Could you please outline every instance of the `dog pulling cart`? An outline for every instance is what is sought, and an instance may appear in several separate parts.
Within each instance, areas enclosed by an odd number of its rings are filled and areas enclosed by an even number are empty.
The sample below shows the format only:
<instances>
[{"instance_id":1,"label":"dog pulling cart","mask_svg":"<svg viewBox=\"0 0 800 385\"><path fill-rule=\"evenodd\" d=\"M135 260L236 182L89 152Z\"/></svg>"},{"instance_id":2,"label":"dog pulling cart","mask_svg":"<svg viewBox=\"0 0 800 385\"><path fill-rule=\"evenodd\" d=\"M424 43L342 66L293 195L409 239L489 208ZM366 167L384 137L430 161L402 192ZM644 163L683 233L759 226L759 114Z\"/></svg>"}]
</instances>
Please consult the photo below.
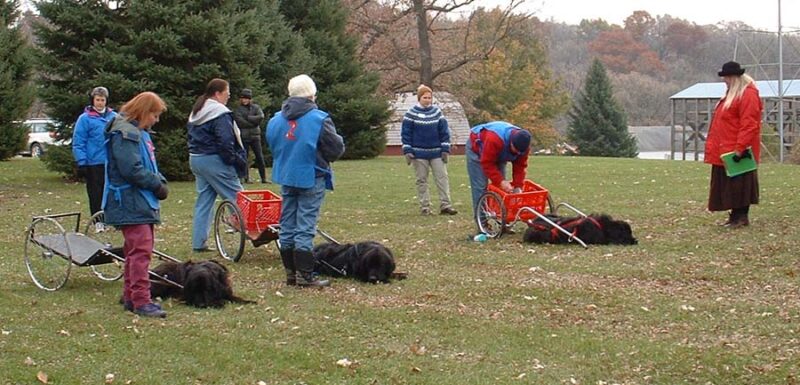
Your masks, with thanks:
<instances>
[{"instance_id":1,"label":"dog pulling cart","mask_svg":"<svg viewBox=\"0 0 800 385\"><path fill-rule=\"evenodd\" d=\"M541 186L529 180L525 180L521 193L508 193L493 185L489 185L486 192L482 194L478 202L476 213L476 221L481 232L492 238L500 238L503 234L505 229L513 227L517 222L524 222L531 226L537 220L547 223L554 229L567 235L570 241L574 240L585 248L589 247L577 235L569 232L551 219L557 216L557 210L563 207L573 211L581 217L588 217L585 213L565 202L554 205L548 190Z\"/></svg>"},{"instance_id":2,"label":"dog pulling cart","mask_svg":"<svg viewBox=\"0 0 800 385\"><path fill-rule=\"evenodd\" d=\"M104 213L101 211L92 216L83 233L79 233L80 219L80 212L34 216L26 231L24 251L25 263L29 274L36 286L47 291L55 291L64 286L68 279L73 265L80 267L90 267L97 277L105 281L116 281L123 275L124 254L122 246L124 242L121 231L109 226L98 231L96 224L104 222ZM176 286L182 289L181 285L150 271L149 275L153 281ZM179 260L154 249L153 254L160 259L179 263ZM75 217L74 231L66 231L61 222Z\"/></svg>"},{"instance_id":3,"label":"dog pulling cart","mask_svg":"<svg viewBox=\"0 0 800 385\"><path fill-rule=\"evenodd\" d=\"M277 194L269 190L246 190L237 193L236 202L226 200L221 202L217 208L214 221L215 237L215 243L220 257L237 263L242 256L247 238L257 247L274 241L278 249L280 249L279 233L282 198ZM330 242L339 243L322 230L317 229L317 233Z\"/></svg>"}]
</instances>

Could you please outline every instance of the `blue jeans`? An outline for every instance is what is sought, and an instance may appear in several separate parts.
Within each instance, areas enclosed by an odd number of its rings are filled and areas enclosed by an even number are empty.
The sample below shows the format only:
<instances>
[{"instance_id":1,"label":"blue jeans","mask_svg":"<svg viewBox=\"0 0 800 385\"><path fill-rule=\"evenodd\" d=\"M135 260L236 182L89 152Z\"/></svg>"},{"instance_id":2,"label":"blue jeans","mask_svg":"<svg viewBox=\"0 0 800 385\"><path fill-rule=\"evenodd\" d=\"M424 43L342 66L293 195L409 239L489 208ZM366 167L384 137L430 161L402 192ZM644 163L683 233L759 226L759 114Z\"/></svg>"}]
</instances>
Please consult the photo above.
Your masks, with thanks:
<instances>
[{"instance_id":1,"label":"blue jeans","mask_svg":"<svg viewBox=\"0 0 800 385\"><path fill-rule=\"evenodd\" d=\"M472 200L473 218L477 220L476 217L478 203L482 194L487 191L488 184L488 180L480 164L480 156L472 151L471 145L466 145L467 170L470 184ZM498 168L502 175L505 175L506 163L505 161Z\"/></svg>"},{"instance_id":2,"label":"blue jeans","mask_svg":"<svg viewBox=\"0 0 800 385\"><path fill-rule=\"evenodd\" d=\"M227 200L236 201L236 193L243 190L234 166L225 164L219 156L215 155L190 155L190 167L196 179L197 200L194 208L192 238L192 249L200 249L206 247L213 218L214 205L218 195Z\"/></svg>"},{"instance_id":3,"label":"blue jeans","mask_svg":"<svg viewBox=\"0 0 800 385\"><path fill-rule=\"evenodd\" d=\"M279 235L282 249L292 249L308 251L312 250L315 233L321 207L325 194L325 179L317 176L314 187L308 188L299 188L287 186L281 186L282 204Z\"/></svg>"}]
</instances>

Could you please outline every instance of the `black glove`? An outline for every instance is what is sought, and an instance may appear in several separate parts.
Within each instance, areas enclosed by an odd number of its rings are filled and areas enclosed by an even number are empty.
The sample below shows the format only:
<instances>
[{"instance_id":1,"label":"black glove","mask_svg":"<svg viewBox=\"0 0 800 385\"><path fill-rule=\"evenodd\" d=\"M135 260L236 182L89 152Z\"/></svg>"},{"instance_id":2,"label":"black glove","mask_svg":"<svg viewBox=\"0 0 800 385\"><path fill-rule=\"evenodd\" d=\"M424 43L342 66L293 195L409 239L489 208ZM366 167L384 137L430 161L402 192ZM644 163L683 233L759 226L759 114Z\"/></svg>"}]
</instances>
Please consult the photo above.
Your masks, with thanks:
<instances>
[{"instance_id":1,"label":"black glove","mask_svg":"<svg viewBox=\"0 0 800 385\"><path fill-rule=\"evenodd\" d=\"M167 185L163 183L159 186L159 187L154 193L156 197L160 200L165 200L168 196L169 191Z\"/></svg>"},{"instance_id":2,"label":"black glove","mask_svg":"<svg viewBox=\"0 0 800 385\"><path fill-rule=\"evenodd\" d=\"M448 163L449 153L445 152L442 152L441 154L441 158L443 162L444 163Z\"/></svg>"},{"instance_id":3,"label":"black glove","mask_svg":"<svg viewBox=\"0 0 800 385\"><path fill-rule=\"evenodd\" d=\"M752 155L750 149L748 148L744 152L743 151L741 156L734 154L734 156L732 158L733 161L737 163L742 159L751 158L752 158Z\"/></svg>"}]
</instances>

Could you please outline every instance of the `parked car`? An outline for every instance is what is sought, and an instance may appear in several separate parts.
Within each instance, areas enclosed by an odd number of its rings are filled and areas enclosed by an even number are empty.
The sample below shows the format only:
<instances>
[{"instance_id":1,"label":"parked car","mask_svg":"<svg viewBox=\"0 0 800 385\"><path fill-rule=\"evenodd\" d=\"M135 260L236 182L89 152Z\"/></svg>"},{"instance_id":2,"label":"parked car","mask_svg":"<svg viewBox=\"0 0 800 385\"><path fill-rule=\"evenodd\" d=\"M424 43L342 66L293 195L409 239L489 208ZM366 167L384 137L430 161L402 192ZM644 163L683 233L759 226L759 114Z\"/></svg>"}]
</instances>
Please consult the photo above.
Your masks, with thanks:
<instances>
[{"instance_id":1,"label":"parked car","mask_svg":"<svg viewBox=\"0 0 800 385\"><path fill-rule=\"evenodd\" d=\"M23 124L29 127L27 148L19 154L34 157L38 157L42 155L49 145L60 145L64 142L57 142L55 136L55 132L51 131L54 121L50 119L31 119L23 122Z\"/></svg>"}]
</instances>

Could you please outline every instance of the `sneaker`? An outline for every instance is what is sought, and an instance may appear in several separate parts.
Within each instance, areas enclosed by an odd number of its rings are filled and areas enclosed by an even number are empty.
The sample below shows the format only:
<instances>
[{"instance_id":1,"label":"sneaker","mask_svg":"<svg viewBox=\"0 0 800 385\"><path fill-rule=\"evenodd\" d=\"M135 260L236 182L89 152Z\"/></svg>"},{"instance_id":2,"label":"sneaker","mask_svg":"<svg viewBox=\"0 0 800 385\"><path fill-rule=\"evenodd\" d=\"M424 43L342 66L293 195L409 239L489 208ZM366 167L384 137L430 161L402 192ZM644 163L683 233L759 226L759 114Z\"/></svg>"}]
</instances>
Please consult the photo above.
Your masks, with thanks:
<instances>
[{"instance_id":1,"label":"sneaker","mask_svg":"<svg viewBox=\"0 0 800 385\"><path fill-rule=\"evenodd\" d=\"M422 208L421 211L421 215L424 216L432 215L430 208Z\"/></svg>"},{"instance_id":2,"label":"sneaker","mask_svg":"<svg viewBox=\"0 0 800 385\"><path fill-rule=\"evenodd\" d=\"M149 303L135 309L134 313L138 315L146 317L163 318L167 317L167 313L161 309L159 305L153 303Z\"/></svg>"},{"instance_id":3,"label":"sneaker","mask_svg":"<svg viewBox=\"0 0 800 385\"><path fill-rule=\"evenodd\" d=\"M200 248L193 248L193 252L198 253L210 252L213 250L207 246L204 246Z\"/></svg>"},{"instance_id":4,"label":"sneaker","mask_svg":"<svg viewBox=\"0 0 800 385\"><path fill-rule=\"evenodd\" d=\"M99 222L95 223L95 233L101 233L106 231L106 228L104 223L102 222Z\"/></svg>"},{"instance_id":5,"label":"sneaker","mask_svg":"<svg viewBox=\"0 0 800 385\"><path fill-rule=\"evenodd\" d=\"M459 212L458 211L451 207L447 207L440 210L440 215L455 215Z\"/></svg>"}]
</instances>

